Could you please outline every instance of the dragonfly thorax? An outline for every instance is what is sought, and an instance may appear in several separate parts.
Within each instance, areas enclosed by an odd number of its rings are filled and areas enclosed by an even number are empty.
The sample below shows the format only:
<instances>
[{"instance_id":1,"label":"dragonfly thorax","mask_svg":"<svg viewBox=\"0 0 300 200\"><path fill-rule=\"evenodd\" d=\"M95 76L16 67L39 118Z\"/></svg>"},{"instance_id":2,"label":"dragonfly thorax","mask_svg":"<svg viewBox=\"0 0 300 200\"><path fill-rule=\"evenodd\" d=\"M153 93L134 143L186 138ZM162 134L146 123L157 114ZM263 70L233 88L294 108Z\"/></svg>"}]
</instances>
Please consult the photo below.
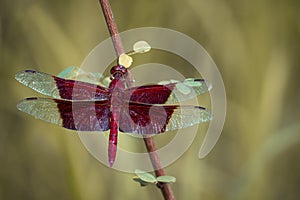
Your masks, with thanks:
<instances>
[{"instance_id":1,"label":"dragonfly thorax","mask_svg":"<svg viewBox=\"0 0 300 200\"><path fill-rule=\"evenodd\" d=\"M122 100L123 100L125 96L124 91L126 87L124 77L123 79L122 76L118 78L115 78L111 81L109 86L110 92L110 98L109 98L112 106L112 108L114 104L114 107L118 107L122 104Z\"/></svg>"}]
</instances>

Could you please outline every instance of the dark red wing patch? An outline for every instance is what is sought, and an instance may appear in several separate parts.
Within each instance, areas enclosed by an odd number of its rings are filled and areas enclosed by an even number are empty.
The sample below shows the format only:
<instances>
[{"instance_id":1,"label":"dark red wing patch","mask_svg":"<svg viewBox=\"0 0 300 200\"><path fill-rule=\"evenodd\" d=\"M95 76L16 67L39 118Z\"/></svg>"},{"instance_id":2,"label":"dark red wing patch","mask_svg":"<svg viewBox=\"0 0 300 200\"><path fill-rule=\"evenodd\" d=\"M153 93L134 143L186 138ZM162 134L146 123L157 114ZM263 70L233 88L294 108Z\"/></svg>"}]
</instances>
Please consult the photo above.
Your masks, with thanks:
<instances>
[{"instance_id":1,"label":"dark red wing patch","mask_svg":"<svg viewBox=\"0 0 300 200\"><path fill-rule=\"evenodd\" d=\"M181 106L177 105L153 105L137 103L130 102L127 108L124 106L121 111L119 125L119 129L123 132L143 134L155 134L184 128L192 126L200 123L207 122L211 120L211 113L206 109L202 107L198 106L191 106L185 105Z\"/></svg>"},{"instance_id":2,"label":"dark red wing patch","mask_svg":"<svg viewBox=\"0 0 300 200\"><path fill-rule=\"evenodd\" d=\"M148 104L165 104L168 99L171 93L174 86L172 85L168 86L162 85L146 85L144 86L136 87L134 88L130 88L126 90L126 93L131 94L130 99L130 101L135 102L143 103Z\"/></svg>"},{"instance_id":3,"label":"dark red wing patch","mask_svg":"<svg viewBox=\"0 0 300 200\"><path fill-rule=\"evenodd\" d=\"M211 89L211 85L203 79L198 79L190 78L180 82L178 81L171 83L166 82L166 84L151 85L147 85L143 86L130 88L125 90L126 96L131 96L126 98L133 102L143 103L148 104L177 104L180 102L192 99L203 93L207 92Z\"/></svg>"},{"instance_id":4,"label":"dark red wing patch","mask_svg":"<svg viewBox=\"0 0 300 200\"><path fill-rule=\"evenodd\" d=\"M44 73L32 70L26 70L20 72L16 74L15 78L21 83L30 88L40 93L57 99L78 100L105 100L109 99L110 94L109 89L101 86L85 82L64 79L57 77Z\"/></svg>"},{"instance_id":5,"label":"dark red wing patch","mask_svg":"<svg viewBox=\"0 0 300 200\"><path fill-rule=\"evenodd\" d=\"M122 108L120 117L119 126L120 131L125 132L131 133L146 134L150 134L161 133L166 131L166 127L173 112L178 106L174 105L175 106L168 106L152 105L136 103L130 102L128 106Z\"/></svg>"},{"instance_id":6,"label":"dark red wing patch","mask_svg":"<svg viewBox=\"0 0 300 200\"><path fill-rule=\"evenodd\" d=\"M21 101L17 106L18 109L38 119L61 126L65 128L73 130L88 131L105 131L109 129L110 111L108 101L75 101L55 99L43 98L28 98Z\"/></svg>"},{"instance_id":7,"label":"dark red wing patch","mask_svg":"<svg viewBox=\"0 0 300 200\"><path fill-rule=\"evenodd\" d=\"M55 101L59 110L62 119L62 123L63 127L74 130L85 131L105 131L109 129L110 123L110 111L108 101L65 101L56 99Z\"/></svg>"},{"instance_id":8,"label":"dark red wing patch","mask_svg":"<svg viewBox=\"0 0 300 200\"><path fill-rule=\"evenodd\" d=\"M54 79L56 83L60 95L62 99L79 100L105 100L109 98L109 89L101 86L85 82L70 80L64 79L57 77L53 76Z\"/></svg>"}]
</instances>

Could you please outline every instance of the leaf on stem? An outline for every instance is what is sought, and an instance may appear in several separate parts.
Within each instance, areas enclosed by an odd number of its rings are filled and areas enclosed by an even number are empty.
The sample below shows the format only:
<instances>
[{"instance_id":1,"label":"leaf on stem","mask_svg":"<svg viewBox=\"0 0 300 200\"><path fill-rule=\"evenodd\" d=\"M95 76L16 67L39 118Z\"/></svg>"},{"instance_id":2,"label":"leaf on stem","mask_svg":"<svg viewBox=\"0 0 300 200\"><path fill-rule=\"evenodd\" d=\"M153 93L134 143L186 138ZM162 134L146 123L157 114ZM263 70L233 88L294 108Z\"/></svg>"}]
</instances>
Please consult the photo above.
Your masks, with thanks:
<instances>
[{"instance_id":1,"label":"leaf on stem","mask_svg":"<svg viewBox=\"0 0 300 200\"><path fill-rule=\"evenodd\" d=\"M168 183L172 183L176 182L176 178L172 176L160 176L155 179L159 182Z\"/></svg>"},{"instance_id":2,"label":"leaf on stem","mask_svg":"<svg viewBox=\"0 0 300 200\"><path fill-rule=\"evenodd\" d=\"M149 183L156 183L157 181L155 177L151 174L143 171L141 170L136 169L135 172L136 175L143 181Z\"/></svg>"}]
</instances>

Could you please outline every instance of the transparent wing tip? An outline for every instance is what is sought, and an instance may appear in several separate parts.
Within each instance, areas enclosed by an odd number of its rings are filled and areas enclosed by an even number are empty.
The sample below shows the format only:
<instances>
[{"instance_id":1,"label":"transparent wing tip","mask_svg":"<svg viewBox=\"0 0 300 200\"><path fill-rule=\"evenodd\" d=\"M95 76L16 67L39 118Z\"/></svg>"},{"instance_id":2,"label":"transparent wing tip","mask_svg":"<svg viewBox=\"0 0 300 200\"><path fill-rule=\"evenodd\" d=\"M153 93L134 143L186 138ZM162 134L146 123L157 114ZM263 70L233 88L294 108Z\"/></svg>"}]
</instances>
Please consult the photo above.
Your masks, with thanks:
<instances>
[{"instance_id":1,"label":"transparent wing tip","mask_svg":"<svg viewBox=\"0 0 300 200\"><path fill-rule=\"evenodd\" d=\"M205 83L208 91L210 91L212 88L212 84L206 80L204 80Z\"/></svg>"},{"instance_id":2,"label":"transparent wing tip","mask_svg":"<svg viewBox=\"0 0 300 200\"><path fill-rule=\"evenodd\" d=\"M203 109L202 113L201 114L202 116L201 117L203 121L204 122L208 122L212 120L213 116L210 110L208 110L210 109L199 107Z\"/></svg>"},{"instance_id":3,"label":"transparent wing tip","mask_svg":"<svg viewBox=\"0 0 300 200\"><path fill-rule=\"evenodd\" d=\"M33 70L24 70L22 71L21 71L15 74L15 79L19 82L23 84L27 81L25 81L26 76L28 76L28 74L34 74L37 72Z\"/></svg>"},{"instance_id":4,"label":"transparent wing tip","mask_svg":"<svg viewBox=\"0 0 300 200\"><path fill-rule=\"evenodd\" d=\"M15 79L20 82L21 82L23 75L24 77L25 71L19 71L21 72L17 72L15 75Z\"/></svg>"},{"instance_id":5,"label":"transparent wing tip","mask_svg":"<svg viewBox=\"0 0 300 200\"><path fill-rule=\"evenodd\" d=\"M33 100L37 100L39 98L33 97L29 98L27 98L22 100L19 102L18 103L16 106L18 110L22 111L28 113L27 111L29 110L27 109L31 109L30 106L27 105L28 102Z\"/></svg>"},{"instance_id":6,"label":"transparent wing tip","mask_svg":"<svg viewBox=\"0 0 300 200\"><path fill-rule=\"evenodd\" d=\"M24 99L19 102L18 103L16 106L18 110L23 112L27 113L26 110L26 105L25 107L26 102L25 101L27 100Z\"/></svg>"}]
</instances>

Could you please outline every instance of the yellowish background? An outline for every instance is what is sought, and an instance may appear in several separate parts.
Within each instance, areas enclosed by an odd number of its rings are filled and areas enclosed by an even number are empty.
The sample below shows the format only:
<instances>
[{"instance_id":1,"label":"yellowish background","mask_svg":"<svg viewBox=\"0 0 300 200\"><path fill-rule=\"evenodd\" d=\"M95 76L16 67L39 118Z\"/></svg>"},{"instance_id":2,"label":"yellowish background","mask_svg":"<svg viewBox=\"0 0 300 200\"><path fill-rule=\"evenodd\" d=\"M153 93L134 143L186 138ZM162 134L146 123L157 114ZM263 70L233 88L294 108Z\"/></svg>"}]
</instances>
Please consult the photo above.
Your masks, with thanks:
<instances>
[{"instance_id":1,"label":"yellowish background","mask_svg":"<svg viewBox=\"0 0 300 200\"><path fill-rule=\"evenodd\" d=\"M227 0L148 1L144 0L121 1L111 0L114 15L120 31L147 26L155 26L173 29L188 35L203 45L215 61L223 77L227 93L228 107L227 117L223 133L213 152L202 161L197 158L199 148L198 141L174 164L165 169L168 174L176 176L177 181L172 187L177 199L213 200L228 199L232 200L257 199L269 200L280 199L300 199L300 162L299 158L300 146L299 71L300 33L300 1L258 0L249 1ZM85 149L76 135L64 129L34 119L16 110L16 104L21 98L37 95L15 81L14 74L23 69L35 69L55 75L70 65L79 66L85 57L93 47L108 37L108 32L97 0L82 1L76 0L57 1L33 0L0 0L0 57L1 107L0 124L1 128L0 141L0 199L65 199L79 200L120 199L162 199L160 192L153 186L141 188L131 179L132 175L112 170L97 162Z\"/></svg>"}]
</instances>

